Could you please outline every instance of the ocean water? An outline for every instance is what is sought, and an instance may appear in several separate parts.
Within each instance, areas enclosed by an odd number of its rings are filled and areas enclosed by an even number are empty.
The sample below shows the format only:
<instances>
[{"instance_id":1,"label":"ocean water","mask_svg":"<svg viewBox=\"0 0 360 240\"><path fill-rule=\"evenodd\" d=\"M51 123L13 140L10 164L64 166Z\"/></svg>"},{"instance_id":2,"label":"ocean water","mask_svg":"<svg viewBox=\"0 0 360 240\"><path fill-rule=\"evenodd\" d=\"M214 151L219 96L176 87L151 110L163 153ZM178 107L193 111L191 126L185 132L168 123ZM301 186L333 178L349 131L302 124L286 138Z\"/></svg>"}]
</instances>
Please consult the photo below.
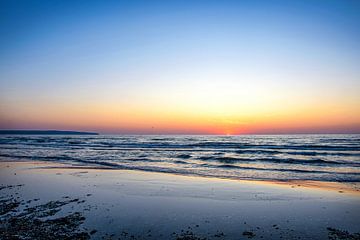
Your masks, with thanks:
<instances>
[{"instance_id":1,"label":"ocean water","mask_svg":"<svg viewBox=\"0 0 360 240\"><path fill-rule=\"evenodd\" d=\"M93 167L119 169L129 169L159 172L237 179L274 180L312 180L342 182L360 182L360 135L267 135L221 136L135 136L113 135L81 136L57 135L2 135L0 139L0 160L35 160L50 161Z\"/></svg>"}]
</instances>

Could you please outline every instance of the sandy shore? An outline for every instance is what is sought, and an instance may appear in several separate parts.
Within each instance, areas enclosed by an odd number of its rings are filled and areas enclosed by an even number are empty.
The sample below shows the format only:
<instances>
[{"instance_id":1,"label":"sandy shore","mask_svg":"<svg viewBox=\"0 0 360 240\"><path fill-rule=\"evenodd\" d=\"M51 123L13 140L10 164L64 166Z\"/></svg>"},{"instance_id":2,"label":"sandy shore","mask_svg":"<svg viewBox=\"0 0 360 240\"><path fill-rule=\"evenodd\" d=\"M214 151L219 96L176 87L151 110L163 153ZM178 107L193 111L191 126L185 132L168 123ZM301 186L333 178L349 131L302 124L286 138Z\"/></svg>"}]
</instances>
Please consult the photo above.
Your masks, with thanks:
<instances>
[{"instance_id":1,"label":"sandy shore","mask_svg":"<svg viewBox=\"0 0 360 240\"><path fill-rule=\"evenodd\" d=\"M22 239L26 237L42 239L50 238L97 239L269 239L360 239L360 199L360 195L356 186L310 182L283 183L229 180L210 178L193 177L138 171L70 168L66 165L43 162L9 162L1 161L0 166L0 220L0 239Z\"/></svg>"}]
</instances>

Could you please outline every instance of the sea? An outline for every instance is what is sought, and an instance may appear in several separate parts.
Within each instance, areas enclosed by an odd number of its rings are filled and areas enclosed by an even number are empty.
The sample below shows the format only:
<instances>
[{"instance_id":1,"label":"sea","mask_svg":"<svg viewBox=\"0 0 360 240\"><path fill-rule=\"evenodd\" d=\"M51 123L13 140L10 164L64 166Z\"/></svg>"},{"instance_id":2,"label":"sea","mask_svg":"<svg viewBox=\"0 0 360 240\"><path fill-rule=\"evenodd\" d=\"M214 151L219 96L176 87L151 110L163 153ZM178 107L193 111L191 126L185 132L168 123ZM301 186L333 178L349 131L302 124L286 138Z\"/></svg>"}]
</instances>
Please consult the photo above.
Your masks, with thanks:
<instances>
[{"instance_id":1,"label":"sea","mask_svg":"<svg viewBox=\"0 0 360 240\"><path fill-rule=\"evenodd\" d=\"M136 170L187 175L233 179L286 181L297 180L306 180L355 183L360 182L360 135L338 135L330 134L326 135L255 135L221 136L195 135L196 136L172 135L67 135L0 135L0 161L45 161L63 163L76 167L87 167L103 169Z\"/></svg>"}]
</instances>

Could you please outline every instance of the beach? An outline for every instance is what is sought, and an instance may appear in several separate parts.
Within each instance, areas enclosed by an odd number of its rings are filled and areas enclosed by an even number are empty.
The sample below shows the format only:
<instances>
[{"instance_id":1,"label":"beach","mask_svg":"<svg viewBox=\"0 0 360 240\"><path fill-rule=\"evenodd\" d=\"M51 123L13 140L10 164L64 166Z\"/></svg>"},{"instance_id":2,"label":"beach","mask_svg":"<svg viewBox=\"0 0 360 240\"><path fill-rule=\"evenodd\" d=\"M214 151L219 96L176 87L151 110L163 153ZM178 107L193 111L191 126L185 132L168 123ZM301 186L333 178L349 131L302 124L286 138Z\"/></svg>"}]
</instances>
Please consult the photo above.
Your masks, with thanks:
<instances>
[{"instance_id":1,"label":"beach","mask_svg":"<svg viewBox=\"0 0 360 240\"><path fill-rule=\"evenodd\" d=\"M160 1L98 1L0 0L0 240L274 240L360 240L360 0L302 1L277 0L235 1L194 1L188 0Z\"/></svg>"},{"instance_id":2,"label":"beach","mask_svg":"<svg viewBox=\"0 0 360 240\"><path fill-rule=\"evenodd\" d=\"M0 235L5 239L31 239L42 234L56 238L91 239L263 239L360 239L360 196L358 187L350 184L299 181L295 182L251 181L189 176L133 170L102 169L61 163L38 161L10 161L3 158L0 164L1 200L1 216Z\"/></svg>"}]
</instances>

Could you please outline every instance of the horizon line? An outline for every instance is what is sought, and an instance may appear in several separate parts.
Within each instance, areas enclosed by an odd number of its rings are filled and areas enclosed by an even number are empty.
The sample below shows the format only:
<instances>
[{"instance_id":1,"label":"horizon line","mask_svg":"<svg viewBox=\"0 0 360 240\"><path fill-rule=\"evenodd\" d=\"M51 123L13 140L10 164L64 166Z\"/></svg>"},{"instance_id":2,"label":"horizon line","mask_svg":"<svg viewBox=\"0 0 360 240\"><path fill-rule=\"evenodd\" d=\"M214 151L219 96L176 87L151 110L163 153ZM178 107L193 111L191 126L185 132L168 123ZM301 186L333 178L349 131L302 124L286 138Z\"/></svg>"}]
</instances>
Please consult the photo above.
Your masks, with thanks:
<instances>
[{"instance_id":1,"label":"horizon line","mask_svg":"<svg viewBox=\"0 0 360 240\"><path fill-rule=\"evenodd\" d=\"M3 132L9 132L9 135L14 134L10 132L18 132L17 134L22 134L20 132L24 132L23 135L26 135L26 132L36 132L36 134L41 135L42 131L46 136L46 132L50 133L51 132L58 134L65 133L63 134L70 133L102 135L132 135L136 136L145 135L151 136L152 135L181 135L185 136L187 135L202 136L200 135L207 136L232 136L255 135L340 135L344 134L351 135L356 135L360 134L360 132L274 132L268 133L270 132L238 133L233 134L227 133L220 134L214 133L178 133L180 132L174 133L145 133L127 132L129 133L121 132L106 132L90 130L69 130L47 129L0 129L0 134L7 135Z\"/></svg>"}]
</instances>

